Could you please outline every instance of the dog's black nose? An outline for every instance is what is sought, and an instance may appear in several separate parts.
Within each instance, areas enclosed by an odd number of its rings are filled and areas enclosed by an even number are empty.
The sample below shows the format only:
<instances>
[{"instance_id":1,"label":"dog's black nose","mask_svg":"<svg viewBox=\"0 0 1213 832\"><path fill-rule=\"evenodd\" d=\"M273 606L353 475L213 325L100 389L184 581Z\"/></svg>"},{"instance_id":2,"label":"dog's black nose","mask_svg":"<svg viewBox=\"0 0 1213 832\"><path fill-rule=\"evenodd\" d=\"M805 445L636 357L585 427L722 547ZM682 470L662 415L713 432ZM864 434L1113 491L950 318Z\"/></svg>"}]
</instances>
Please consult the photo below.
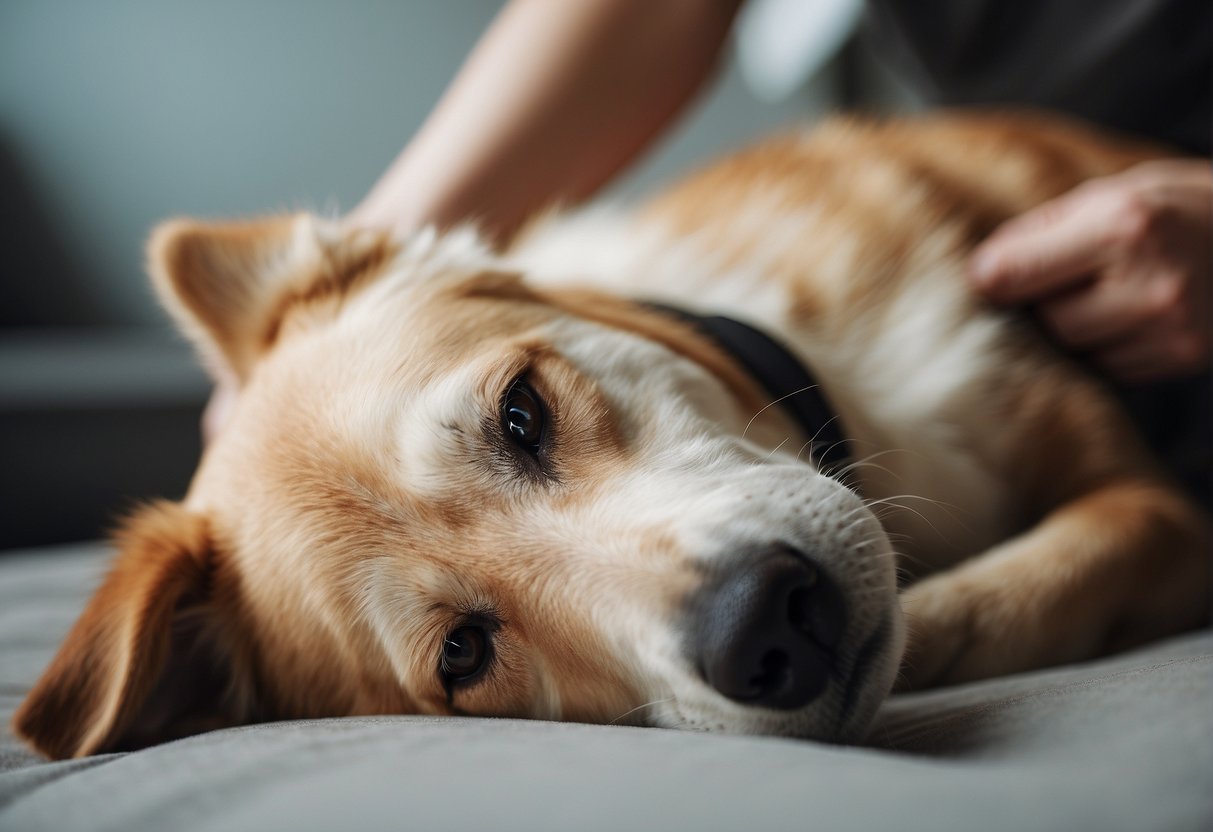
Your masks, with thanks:
<instances>
[{"instance_id":1,"label":"dog's black nose","mask_svg":"<svg viewBox=\"0 0 1213 832\"><path fill-rule=\"evenodd\" d=\"M845 624L845 607L842 593L827 574L801 553L784 546L772 546L743 561L704 591L695 602L694 640L697 644L701 669L709 684L734 701L770 708L791 709L802 707L816 699L825 690Z\"/></svg>"}]
</instances>

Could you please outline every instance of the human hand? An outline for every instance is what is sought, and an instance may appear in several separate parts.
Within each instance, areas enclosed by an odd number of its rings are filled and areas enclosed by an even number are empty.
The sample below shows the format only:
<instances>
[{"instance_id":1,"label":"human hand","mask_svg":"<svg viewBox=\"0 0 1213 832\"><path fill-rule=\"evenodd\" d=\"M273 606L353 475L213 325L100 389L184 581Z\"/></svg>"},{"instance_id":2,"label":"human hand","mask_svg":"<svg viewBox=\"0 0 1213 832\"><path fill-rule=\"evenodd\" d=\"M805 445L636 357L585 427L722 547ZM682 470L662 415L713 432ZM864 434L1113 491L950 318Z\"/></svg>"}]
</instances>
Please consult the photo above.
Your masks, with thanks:
<instances>
[{"instance_id":1,"label":"human hand","mask_svg":"<svg viewBox=\"0 0 1213 832\"><path fill-rule=\"evenodd\" d=\"M1210 366L1210 289L1213 273L1213 168L1207 160L1173 160L1145 162L1124 172L1091 181L1002 225L976 250L970 264L970 282L980 294L998 305L1033 304L1042 322L1063 345L1087 354L1117 380L1139 382L1191 374Z\"/></svg>"}]
</instances>

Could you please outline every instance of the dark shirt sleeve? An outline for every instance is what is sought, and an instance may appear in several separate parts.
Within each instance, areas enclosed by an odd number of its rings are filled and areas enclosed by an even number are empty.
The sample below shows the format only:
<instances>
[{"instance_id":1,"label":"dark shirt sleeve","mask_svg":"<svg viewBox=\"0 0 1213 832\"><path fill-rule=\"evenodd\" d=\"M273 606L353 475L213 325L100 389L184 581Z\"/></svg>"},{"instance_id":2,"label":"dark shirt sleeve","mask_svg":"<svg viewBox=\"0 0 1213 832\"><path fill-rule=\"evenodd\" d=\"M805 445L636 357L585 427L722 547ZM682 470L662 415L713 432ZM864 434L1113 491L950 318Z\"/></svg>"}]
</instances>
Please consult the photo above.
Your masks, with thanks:
<instances>
[{"instance_id":1,"label":"dark shirt sleeve","mask_svg":"<svg viewBox=\"0 0 1213 832\"><path fill-rule=\"evenodd\" d=\"M1001 104L1042 108L1071 114L1113 130L1159 141L1190 153L1209 156L1213 124L1211 47L1213 43L1213 4L1207 0L1101 0L1097 3L1051 0L869 0L866 29L880 57L909 79L931 103L944 106Z\"/></svg>"}]
</instances>

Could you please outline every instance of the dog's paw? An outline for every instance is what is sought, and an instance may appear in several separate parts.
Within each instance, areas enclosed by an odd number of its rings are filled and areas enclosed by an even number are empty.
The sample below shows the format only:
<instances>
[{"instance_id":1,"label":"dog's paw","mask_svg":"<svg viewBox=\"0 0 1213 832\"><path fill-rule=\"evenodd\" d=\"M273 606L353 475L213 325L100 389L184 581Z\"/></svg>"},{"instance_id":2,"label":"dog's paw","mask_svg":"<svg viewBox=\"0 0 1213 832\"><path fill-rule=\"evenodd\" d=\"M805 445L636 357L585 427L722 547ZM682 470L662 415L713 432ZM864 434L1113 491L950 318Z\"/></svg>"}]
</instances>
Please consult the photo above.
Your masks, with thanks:
<instances>
[{"instance_id":1,"label":"dog's paw","mask_svg":"<svg viewBox=\"0 0 1213 832\"><path fill-rule=\"evenodd\" d=\"M966 582L951 575L944 575L916 583L902 594L901 601L907 629L907 643L895 691L900 692L925 688L945 683L951 670L966 651L972 639L973 616L966 599L971 596Z\"/></svg>"},{"instance_id":2,"label":"dog's paw","mask_svg":"<svg viewBox=\"0 0 1213 832\"><path fill-rule=\"evenodd\" d=\"M1059 597L1026 580L1021 573L999 565L978 564L949 571L911 586L901 597L909 638L897 689L903 691L967 682L1021 671L1050 664L1090 652L1082 630L1072 624L1060 626L1069 619Z\"/></svg>"}]
</instances>

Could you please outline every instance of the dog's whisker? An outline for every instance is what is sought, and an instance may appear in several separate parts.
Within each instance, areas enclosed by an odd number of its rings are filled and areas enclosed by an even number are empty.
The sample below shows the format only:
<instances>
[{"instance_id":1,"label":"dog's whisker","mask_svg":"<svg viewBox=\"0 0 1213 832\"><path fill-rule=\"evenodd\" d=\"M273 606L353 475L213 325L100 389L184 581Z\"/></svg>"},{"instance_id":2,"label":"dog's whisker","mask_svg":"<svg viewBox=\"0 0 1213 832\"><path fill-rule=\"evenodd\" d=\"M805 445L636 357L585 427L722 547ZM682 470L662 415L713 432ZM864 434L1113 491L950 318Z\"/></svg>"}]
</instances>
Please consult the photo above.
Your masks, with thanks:
<instances>
[{"instance_id":1,"label":"dog's whisker","mask_svg":"<svg viewBox=\"0 0 1213 832\"><path fill-rule=\"evenodd\" d=\"M767 454L766 460L769 461L772 456L780 450L791 438L790 436L783 440L774 448Z\"/></svg>"},{"instance_id":2,"label":"dog's whisker","mask_svg":"<svg viewBox=\"0 0 1213 832\"><path fill-rule=\"evenodd\" d=\"M881 498L875 498L865 501L865 505L872 506L886 504L899 505L892 501L907 499L919 500L930 504L953 509L958 508L954 505L938 499L912 493L905 493L903 494L891 495Z\"/></svg>"},{"instance_id":3,"label":"dog's whisker","mask_svg":"<svg viewBox=\"0 0 1213 832\"><path fill-rule=\"evenodd\" d=\"M867 456L847 464L837 471L830 470L827 475L832 476L844 477L852 471L858 468L872 467L885 472L898 481L904 481L903 477L896 472L884 466L875 465L872 460L888 455L905 451L905 449L897 448L892 448L873 452Z\"/></svg>"},{"instance_id":4,"label":"dog's whisker","mask_svg":"<svg viewBox=\"0 0 1213 832\"><path fill-rule=\"evenodd\" d=\"M867 538L857 543L851 544L851 548L861 548L884 542L885 538L883 535Z\"/></svg>"},{"instance_id":5,"label":"dog's whisker","mask_svg":"<svg viewBox=\"0 0 1213 832\"><path fill-rule=\"evenodd\" d=\"M642 709L670 702L674 700L673 696L665 698L646 702L630 709L611 720L609 724L614 725L620 720Z\"/></svg>"},{"instance_id":6,"label":"dog's whisker","mask_svg":"<svg viewBox=\"0 0 1213 832\"><path fill-rule=\"evenodd\" d=\"M917 499L944 510L951 519L967 531L968 529L961 518L957 516L958 507L945 501L908 493L865 501L866 506L883 519L886 513L876 512L875 507L885 507L911 513L919 517L934 531L942 537L946 537L945 533L937 527L931 518L919 511L898 501L902 500Z\"/></svg>"},{"instance_id":7,"label":"dog's whisker","mask_svg":"<svg viewBox=\"0 0 1213 832\"><path fill-rule=\"evenodd\" d=\"M819 385L812 384L790 392L768 403L758 410L751 418L743 430L741 435L744 439L754 421L768 409L791 397L810 390L816 389Z\"/></svg>"},{"instance_id":8,"label":"dog's whisker","mask_svg":"<svg viewBox=\"0 0 1213 832\"><path fill-rule=\"evenodd\" d=\"M869 512L875 515L875 512L871 512L867 504L862 504L847 511L839 520L845 521L857 513Z\"/></svg>"},{"instance_id":9,"label":"dog's whisker","mask_svg":"<svg viewBox=\"0 0 1213 832\"><path fill-rule=\"evenodd\" d=\"M872 469L881 471L898 480L902 480L902 476L885 466L870 462L864 461L859 461L847 465L836 472L832 470L828 472L822 472L827 476L834 478L841 478L846 476L857 470L864 469Z\"/></svg>"},{"instance_id":10,"label":"dog's whisker","mask_svg":"<svg viewBox=\"0 0 1213 832\"><path fill-rule=\"evenodd\" d=\"M846 526L841 528L838 533L841 537L845 537L853 529L870 521L868 516L862 516L852 521Z\"/></svg>"},{"instance_id":11,"label":"dog's whisker","mask_svg":"<svg viewBox=\"0 0 1213 832\"><path fill-rule=\"evenodd\" d=\"M802 444L795 457L796 461L799 462L803 453L804 453L805 449L811 446L813 440L811 439Z\"/></svg>"},{"instance_id":12,"label":"dog's whisker","mask_svg":"<svg viewBox=\"0 0 1213 832\"><path fill-rule=\"evenodd\" d=\"M823 423L808 441L807 446L811 448L816 443L818 438L824 430L837 420L838 416L834 415ZM839 444L845 444L847 440L844 439L839 442L831 443L822 454L822 456L828 456L831 451ZM827 477L831 474L825 474Z\"/></svg>"},{"instance_id":13,"label":"dog's whisker","mask_svg":"<svg viewBox=\"0 0 1213 832\"><path fill-rule=\"evenodd\" d=\"M886 504L908 510L908 507L893 501L907 499L913 499L928 503L943 510L954 521L967 531L969 530L959 507L952 503L942 500L926 497L922 495L908 493L871 500L869 505Z\"/></svg>"}]
</instances>

